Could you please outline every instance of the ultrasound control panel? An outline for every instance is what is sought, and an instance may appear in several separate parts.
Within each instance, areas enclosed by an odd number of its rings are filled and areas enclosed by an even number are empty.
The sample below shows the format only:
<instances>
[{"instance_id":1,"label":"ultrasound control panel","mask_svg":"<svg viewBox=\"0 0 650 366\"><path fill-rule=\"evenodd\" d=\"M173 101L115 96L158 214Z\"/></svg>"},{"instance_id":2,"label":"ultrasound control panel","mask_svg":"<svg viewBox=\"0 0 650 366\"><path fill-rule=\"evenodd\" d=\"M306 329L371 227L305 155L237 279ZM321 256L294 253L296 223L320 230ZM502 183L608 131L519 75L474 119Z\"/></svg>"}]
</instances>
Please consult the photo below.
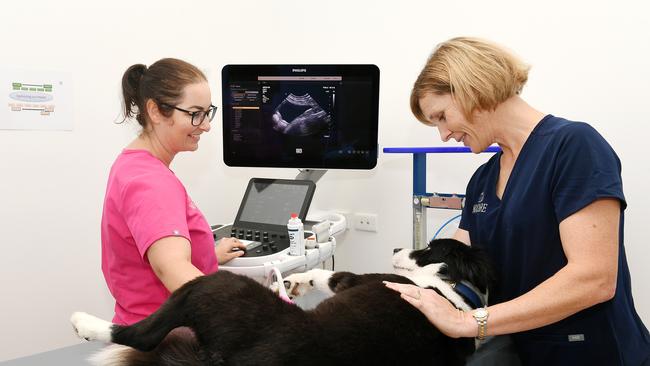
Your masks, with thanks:
<instances>
[{"instance_id":1,"label":"ultrasound control panel","mask_svg":"<svg viewBox=\"0 0 650 366\"><path fill-rule=\"evenodd\" d=\"M288 232L282 232L266 231L253 228L244 228L232 227L230 236L240 239L247 246L246 253L246 257L257 256L261 256L275 253L283 250L289 247Z\"/></svg>"},{"instance_id":2,"label":"ultrasound control panel","mask_svg":"<svg viewBox=\"0 0 650 366\"><path fill-rule=\"evenodd\" d=\"M283 251L289 247L288 232L267 231L254 228L247 228L235 227L230 225L220 227L213 232L215 241L216 242L225 237L232 237L237 238L245 244L246 248L246 252L245 257L255 257L268 255ZM311 233L305 232L305 238L311 236Z\"/></svg>"}]
</instances>

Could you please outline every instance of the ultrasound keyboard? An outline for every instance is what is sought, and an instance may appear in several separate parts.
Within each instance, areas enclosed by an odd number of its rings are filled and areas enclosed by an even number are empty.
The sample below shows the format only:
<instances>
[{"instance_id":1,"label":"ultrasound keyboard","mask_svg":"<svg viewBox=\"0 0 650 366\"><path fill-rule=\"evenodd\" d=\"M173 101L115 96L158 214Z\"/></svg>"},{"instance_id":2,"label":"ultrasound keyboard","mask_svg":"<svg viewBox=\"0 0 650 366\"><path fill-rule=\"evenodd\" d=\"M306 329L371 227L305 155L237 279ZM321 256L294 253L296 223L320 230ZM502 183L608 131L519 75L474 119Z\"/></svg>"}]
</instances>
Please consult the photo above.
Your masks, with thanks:
<instances>
[{"instance_id":1,"label":"ultrasound keyboard","mask_svg":"<svg viewBox=\"0 0 650 366\"><path fill-rule=\"evenodd\" d=\"M255 228L245 228L228 225L220 227L213 232L215 241L216 242L225 237L233 237L239 239L246 247L246 253L243 257L255 257L268 255L283 251L289 247L288 233L275 231L262 230Z\"/></svg>"}]
</instances>

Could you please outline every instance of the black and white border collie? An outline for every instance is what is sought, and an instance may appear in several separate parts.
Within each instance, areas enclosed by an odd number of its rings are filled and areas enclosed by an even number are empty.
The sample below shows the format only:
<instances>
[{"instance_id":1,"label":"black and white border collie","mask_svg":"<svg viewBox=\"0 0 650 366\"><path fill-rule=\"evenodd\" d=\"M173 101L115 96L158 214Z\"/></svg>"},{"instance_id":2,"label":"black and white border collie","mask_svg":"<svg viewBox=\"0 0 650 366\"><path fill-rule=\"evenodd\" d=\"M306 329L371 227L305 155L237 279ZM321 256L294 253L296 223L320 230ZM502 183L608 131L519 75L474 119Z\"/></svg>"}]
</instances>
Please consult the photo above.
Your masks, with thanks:
<instances>
[{"instance_id":1,"label":"black and white border collie","mask_svg":"<svg viewBox=\"0 0 650 366\"><path fill-rule=\"evenodd\" d=\"M400 298L399 293L387 288L381 281L414 284L423 288L433 288L459 309L469 310L483 305L483 297L494 278L494 268L479 250L452 239L432 240L427 248L419 250L397 249L393 257L394 274L357 274L316 269L288 276L284 284L292 295L302 295L313 288L333 294L312 310L305 310L283 300L272 291L250 278L223 271L194 279L175 291L159 310L141 321L130 326L116 325L79 311L70 317L74 329L81 338L115 343L94 356L90 361L99 365L155 365L166 366L185 365L463 365L467 356L475 351L475 339L447 337L435 328L419 310Z\"/></svg>"}]
</instances>

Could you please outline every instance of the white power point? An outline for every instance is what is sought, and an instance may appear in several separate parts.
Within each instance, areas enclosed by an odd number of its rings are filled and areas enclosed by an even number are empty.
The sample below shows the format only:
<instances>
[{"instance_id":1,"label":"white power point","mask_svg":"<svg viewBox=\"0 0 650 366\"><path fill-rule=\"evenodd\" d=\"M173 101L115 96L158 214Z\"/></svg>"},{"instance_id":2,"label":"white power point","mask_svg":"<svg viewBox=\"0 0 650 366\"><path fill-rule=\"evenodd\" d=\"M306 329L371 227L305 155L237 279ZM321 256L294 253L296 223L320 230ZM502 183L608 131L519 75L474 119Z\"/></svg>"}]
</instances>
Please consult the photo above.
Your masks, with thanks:
<instances>
[{"instance_id":1,"label":"white power point","mask_svg":"<svg viewBox=\"0 0 650 366\"><path fill-rule=\"evenodd\" d=\"M356 213L354 216L354 228L357 230L375 232L377 232L377 214L363 213Z\"/></svg>"}]
</instances>

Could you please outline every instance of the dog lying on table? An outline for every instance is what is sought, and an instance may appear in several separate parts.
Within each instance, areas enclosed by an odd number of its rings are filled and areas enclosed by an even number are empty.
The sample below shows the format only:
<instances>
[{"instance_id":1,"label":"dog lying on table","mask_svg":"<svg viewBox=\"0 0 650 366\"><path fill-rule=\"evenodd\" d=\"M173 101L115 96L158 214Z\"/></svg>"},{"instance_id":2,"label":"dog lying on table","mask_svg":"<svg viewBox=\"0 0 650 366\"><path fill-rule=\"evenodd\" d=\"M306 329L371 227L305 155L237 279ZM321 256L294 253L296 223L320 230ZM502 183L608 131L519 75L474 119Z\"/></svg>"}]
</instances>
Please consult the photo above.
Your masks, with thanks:
<instances>
[{"instance_id":1,"label":"dog lying on table","mask_svg":"<svg viewBox=\"0 0 650 366\"><path fill-rule=\"evenodd\" d=\"M250 278L223 271L194 279L175 291L159 310L141 321L129 326L113 324L85 313L75 312L71 318L74 329L81 338L115 343L94 356L91 361L99 365L158 365L162 366L191 365L463 365L466 358L475 351L475 339L447 337L434 327L421 312L400 298L399 293L387 288L381 281L411 283L423 288L433 288L459 309L466 310L483 306L485 295L494 278L494 270L482 252L453 239L432 240L427 248L419 250L396 249L393 259L394 274L357 274L316 269L288 276L284 282L291 296L299 296L315 288L333 295L311 310L305 310L283 300L272 291Z\"/></svg>"}]
</instances>

